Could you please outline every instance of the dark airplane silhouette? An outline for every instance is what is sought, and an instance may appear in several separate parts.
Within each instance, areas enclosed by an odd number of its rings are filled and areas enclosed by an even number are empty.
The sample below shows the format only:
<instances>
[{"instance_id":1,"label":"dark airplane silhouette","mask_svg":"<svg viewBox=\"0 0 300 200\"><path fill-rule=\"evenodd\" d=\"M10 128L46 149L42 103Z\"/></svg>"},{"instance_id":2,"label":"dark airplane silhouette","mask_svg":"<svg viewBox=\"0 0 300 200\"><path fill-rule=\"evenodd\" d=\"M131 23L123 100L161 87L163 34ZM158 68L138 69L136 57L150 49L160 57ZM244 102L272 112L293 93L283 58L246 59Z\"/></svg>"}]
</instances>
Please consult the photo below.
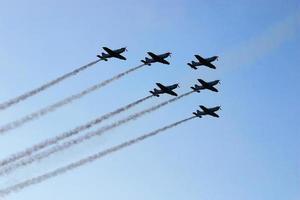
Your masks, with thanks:
<instances>
[{"instance_id":1,"label":"dark airplane silhouette","mask_svg":"<svg viewBox=\"0 0 300 200\"><path fill-rule=\"evenodd\" d=\"M157 97L159 97L159 94L165 94L163 93L168 94L174 96L178 96L177 93L176 94L173 90L177 88L178 86L179 88L179 84L169 85L171 86L165 86L160 83L156 83L156 85L160 88L158 89L155 88L153 91L150 91L151 94Z\"/></svg>"},{"instance_id":2,"label":"dark airplane silhouette","mask_svg":"<svg viewBox=\"0 0 300 200\"><path fill-rule=\"evenodd\" d=\"M120 54L122 53L126 51L127 51L126 47L120 48L121 49L112 50L107 47L103 47L103 49L108 53L103 53L100 55L98 55L96 56L102 60L108 61L108 58L117 58L122 60L126 60L126 58Z\"/></svg>"},{"instance_id":3,"label":"dark airplane silhouette","mask_svg":"<svg viewBox=\"0 0 300 200\"><path fill-rule=\"evenodd\" d=\"M217 69L216 68L212 63L213 62L216 60L218 60L218 56L215 56L207 58L203 58L199 55L195 55L196 59L197 57L198 62L192 61L191 63L187 63L191 68L196 70L197 68L197 66L202 66L202 65L213 69Z\"/></svg>"},{"instance_id":4,"label":"dark airplane silhouette","mask_svg":"<svg viewBox=\"0 0 300 200\"><path fill-rule=\"evenodd\" d=\"M200 86L196 84L194 85L195 86L190 88L199 93L201 89L202 90L207 89L215 92L219 92L218 91L214 86L218 84L220 84L220 80L210 81L212 82L205 82L204 80L200 79L197 80L201 83L201 86Z\"/></svg>"},{"instance_id":5,"label":"dark airplane silhouette","mask_svg":"<svg viewBox=\"0 0 300 200\"><path fill-rule=\"evenodd\" d=\"M146 65L150 66L153 63L158 62L169 65L170 63L164 59L166 58L172 55L170 54L172 53L168 52L163 54L157 55L151 52L147 52L150 57L151 55L151 58L149 58L145 57L145 60L141 60L141 62L142 62Z\"/></svg>"},{"instance_id":6,"label":"dark airplane silhouette","mask_svg":"<svg viewBox=\"0 0 300 200\"><path fill-rule=\"evenodd\" d=\"M198 106L202 109L202 111L198 110L195 112L193 112L194 115L200 118L202 118L202 116L207 115L208 115L219 118L219 114L218 116L215 112L222 109L220 108L222 107L218 106L211 108L206 108L206 107L202 105Z\"/></svg>"}]
</instances>

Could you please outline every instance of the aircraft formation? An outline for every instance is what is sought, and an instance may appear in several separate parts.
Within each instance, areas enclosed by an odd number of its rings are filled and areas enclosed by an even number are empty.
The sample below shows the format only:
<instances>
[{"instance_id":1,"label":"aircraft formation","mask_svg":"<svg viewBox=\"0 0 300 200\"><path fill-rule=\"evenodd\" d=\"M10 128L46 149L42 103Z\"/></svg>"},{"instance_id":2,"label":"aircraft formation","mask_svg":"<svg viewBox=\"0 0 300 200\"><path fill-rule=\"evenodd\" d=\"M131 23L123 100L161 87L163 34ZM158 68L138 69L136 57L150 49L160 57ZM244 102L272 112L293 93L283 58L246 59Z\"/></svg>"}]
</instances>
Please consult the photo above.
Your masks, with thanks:
<instances>
[{"instance_id":1,"label":"aircraft formation","mask_svg":"<svg viewBox=\"0 0 300 200\"><path fill-rule=\"evenodd\" d=\"M204 66L212 69L216 69L216 66L212 63L217 60L218 60L218 56L214 56L206 58L204 58L199 55L194 55L198 61L192 61L186 64L192 68L192 69L197 70L199 66ZM167 52L162 54L156 54L152 52L146 52L151 58L146 57L141 62L146 65L151 66L151 64L158 62L164 64L169 65L170 63L165 59L171 56L171 52ZM156 83L158 89L154 88L150 93L154 96L158 97L162 94L167 94L173 96L179 96L174 90L179 87L179 83L167 86L166 86L161 83ZM97 57L103 60L107 61L108 58L115 58L123 60L127 60L124 56L120 55L128 49L125 47L119 49L113 50L107 47L103 47L103 50L107 52L100 55L97 55ZM196 84L190 88L199 94L201 90L207 89L214 92L218 92L218 89L214 87L221 82L218 80L207 82L201 79L197 79L201 85ZM213 117L220 117L215 112L222 108L219 106L208 108L202 105L198 106L203 110L202 111L198 110L192 114L200 118L205 115L209 115Z\"/></svg>"},{"instance_id":2,"label":"aircraft formation","mask_svg":"<svg viewBox=\"0 0 300 200\"><path fill-rule=\"evenodd\" d=\"M72 146L79 144L96 136L102 135L110 130L118 127L144 115L152 112L193 93L199 93L204 90L208 90L212 92L219 92L216 86L220 84L220 80L206 81L199 78L198 83L190 87L191 91L179 95L175 90L179 87L179 83L168 85L157 83L154 89L149 91L150 95L137 100L108 113L102 115L84 124L45 140L19 152L13 154L4 159L0 160L0 176L9 174L20 168L49 157L51 155L67 149ZM41 182L76 168L141 141L147 138L158 134L177 125L195 118L201 118L205 116L209 116L219 118L218 111L221 110L221 106L210 107L199 105L199 109L192 113L192 117L187 118L168 125L136 138L130 140L79 160L70 164L46 173L29 179L0 190L0 195L4 196L27 187ZM170 65L170 62L166 59L171 56L170 52L159 54L151 52L147 52L148 56L141 60L142 64L136 67L131 68L110 78L59 101L27 115L17 120L0 127L0 135L26 124L33 120L44 116L48 113L53 112L57 109L83 97L84 96L105 86L110 83L119 79L124 76L137 70L144 66L150 66L155 63ZM100 61L107 61L113 58L123 60L127 60L123 54L127 51L126 47L119 48L114 50L107 47L103 47L104 52L97 55L98 60L94 61L61 76L38 87L12 99L0 104L0 111L8 108L53 86L70 77L75 75ZM81 135L73 140L72 137L99 124L113 116L124 112L133 107L152 97L159 97L162 95L167 95L172 96L172 98L149 108L133 114L111 124ZM217 69L213 62L218 60L218 56L213 56L208 58L204 58L199 55L195 55L197 61L192 61L186 64L196 71L201 66L207 67L211 69Z\"/></svg>"}]
</instances>

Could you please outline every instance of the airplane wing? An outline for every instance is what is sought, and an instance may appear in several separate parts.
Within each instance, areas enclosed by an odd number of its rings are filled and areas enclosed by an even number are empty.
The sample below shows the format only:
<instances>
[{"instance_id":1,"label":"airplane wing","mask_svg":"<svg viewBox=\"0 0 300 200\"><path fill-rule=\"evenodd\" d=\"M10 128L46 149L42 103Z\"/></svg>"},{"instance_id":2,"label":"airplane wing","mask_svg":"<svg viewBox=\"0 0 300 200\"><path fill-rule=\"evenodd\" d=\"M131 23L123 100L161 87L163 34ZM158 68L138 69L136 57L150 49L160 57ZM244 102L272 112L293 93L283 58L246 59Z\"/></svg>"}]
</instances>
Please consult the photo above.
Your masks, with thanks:
<instances>
[{"instance_id":1,"label":"airplane wing","mask_svg":"<svg viewBox=\"0 0 300 200\"><path fill-rule=\"evenodd\" d=\"M221 109L220 106L218 106L208 109L213 112L215 112Z\"/></svg>"},{"instance_id":2,"label":"airplane wing","mask_svg":"<svg viewBox=\"0 0 300 200\"><path fill-rule=\"evenodd\" d=\"M219 117L220 116L215 113L210 113L211 116L219 118Z\"/></svg>"},{"instance_id":3,"label":"airplane wing","mask_svg":"<svg viewBox=\"0 0 300 200\"><path fill-rule=\"evenodd\" d=\"M214 87L210 87L209 90L216 92L218 92L218 90Z\"/></svg>"},{"instance_id":4,"label":"airplane wing","mask_svg":"<svg viewBox=\"0 0 300 200\"><path fill-rule=\"evenodd\" d=\"M169 91L164 91L167 93L173 96L178 96L178 94L171 90L167 90Z\"/></svg>"},{"instance_id":5,"label":"airplane wing","mask_svg":"<svg viewBox=\"0 0 300 200\"><path fill-rule=\"evenodd\" d=\"M195 56L198 60L200 62L204 65L210 68L215 69L216 69L216 67L205 59L198 55L195 55Z\"/></svg>"},{"instance_id":6,"label":"airplane wing","mask_svg":"<svg viewBox=\"0 0 300 200\"><path fill-rule=\"evenodd\" d=\"M156 84L160 89L164 91L169 89L160 83L156 83Z\"/></svg>"},{"instance_id":7,"label":"airplane wing","mask_svg":"<svg viewBox=\"0 0 300 200\"><path fill-rule=\"evenodd\" d=\"M115 54L114 51L113 51L107 47L103 47L103 48L108 54L113 55Z\"/></svg>"},{"instance_id":8,"label":"airplane wing","mask_svg":"<svg viewBox=\"0 0 300 200\"><path fill-rule=\"evenodd\" d=\"M126 60L127 59L123 56L119 54L113 54L113 56L122 60Z\"/></svg>"},{"instance_id":9,"label":"airplane wing","mask_svg":"<svg viewBox=\"0 0 300 200\"><path fill-rule=\"evenodd\" d=\"M161 58L155 54L151 52L147 52L149 56L150 56L155 60L159 60Z\"/></svg>"},{"instance_id":10,"label":"airplane wing","mask_svg":"<svg viewBox=\"0 0 300 200\"><path fill-rule=\"evenodd\" d=\"M216 69L215 65L211 64L213 63L206 62L205 64L204 62L204 65L210 68L215 69Z\"/></svg>"},{"instance_id":11,"label":"airplane wing","mask_svg":"<svg viewBox=\"0 0 300 200\"><path fill-rule=\"evenodd\" d=\"M207 61L199 55L194 55L198 60L198 61L202 63Z\"/></svg>"},{"instance_id":12,"label":"airplane wing","mask_svg":"<svg viewBox=\"0 0 300 200\"><path fill-rule=\"evenodd\" d=\"M159 61L158 59L158 62L169 65L170 63L164 59L160 59Z\"/></svg>"},{"instance_id":13,"label":"airplane wing","mask_svg":"<svg viewBox=\"0 0 300 200\"><path fill-rule=\"evenodd\" d=\"M165 93L169 94L173 96L177 96L179 95L167 87L159 83L156 83L159 88Z\"/></svg>"}]
</instances>

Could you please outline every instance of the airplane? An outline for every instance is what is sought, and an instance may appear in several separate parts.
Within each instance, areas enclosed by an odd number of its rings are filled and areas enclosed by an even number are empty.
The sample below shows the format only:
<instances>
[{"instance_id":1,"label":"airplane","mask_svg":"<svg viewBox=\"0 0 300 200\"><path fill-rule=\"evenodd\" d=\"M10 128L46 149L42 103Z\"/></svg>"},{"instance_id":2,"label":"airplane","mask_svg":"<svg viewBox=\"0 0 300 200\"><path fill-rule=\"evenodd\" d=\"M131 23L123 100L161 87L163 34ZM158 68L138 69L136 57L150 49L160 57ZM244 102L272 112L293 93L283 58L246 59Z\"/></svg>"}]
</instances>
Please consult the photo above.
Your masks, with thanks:
<instances>
[{"instance_id":1,"label":"airplane","mask_svg":"<svg viewBox=\"0 0 300 200\"><path fill-rule=\"evenodd\" d=\"M150 66L153 63L158 62L169 65L170 63L164 59L166 58L172 55L170 54L172 53L168 52L163 54L157 55L151 52L147 52L148 54L151 58L149 58L145 57L145 60L141 60L141 62L142 62L146 65Z\"/></svg>"},{"instance_id":2,"label":"airplane","mask_svg":"<svg viewBox=\"0 0 300 200\"><path fill-rule=\"evenodd\" d=\"M210 108L206 108L206 107L202 105L198 106L203 110L201 111L197 110L196 112L193 112L194 115L200 118L202 118L202 116L207 115L208 115L219 118L219 114L218 116L215 112L222 109L220 108L222 107L218 106Z\"/></svg>"},{"instance_id":3,"label":"airplane","mask_svg":"<svg viewBox=\"0 0 300 200\"><path fill-rule=\"evenodd\" d=\"M203 65L210 68L215 69L217 68L211 63L214 62L216 60L218 60L218 56L214 56L207 58L203 58L199 55L193 55L197 58L198 62L192 61L191 63L187 63L191 68L196 70L197 68L197 66L201 66Z\"/></svg>"},{"instance_id":4,"label":"airplane","mask_svg":"<svg viewBox=\"0 0 300 200\"><path fill-rule=\"evenodd\" d=\"M103 49L107 52L105 53L100 54L102 55L98 55L96 56L102 60L107 61L108 61L108 58L113 58L111 57L117 58L122 60L126 60L126 58L120 54L122 53L128 50L126 49L128 48L124 47L119 49L113 50L112 50L107 47L103 47Z\"/></svg>"},{"instance_id":5,"label":"airplane","mask_svg":"<svg viewBox=\"0 0 300 200\"><path fill-rule=\"evenodd\" d=\"M177 89L175 88L179 87L179 84L175 84L168 86L164 86L164 85L160 83L156 83L156 85L160 88L158 89L155 88L153 91L149 91L151 94L157 97L159 97L159 94L163 94L165 93L173 96L177 96L179 95L172 90Z\"/></svg>"},{"instance_id":6,"label":"airplane","mask_svg":"<svg viewBox=\"0 0 300 200\"><path fill-rule=\"evenodd\" d=\"M201 89L202 90L207 89L215 92L219 92L218 91L214 86L218 84L220 84L220 80L217 80L209 82L205 82L204 80L200 79L197 80L201 83L201 86L200 86L196 84L195 84L193 88L193 86L190 88L199 93Z\"/></svg>"}]
</instances>

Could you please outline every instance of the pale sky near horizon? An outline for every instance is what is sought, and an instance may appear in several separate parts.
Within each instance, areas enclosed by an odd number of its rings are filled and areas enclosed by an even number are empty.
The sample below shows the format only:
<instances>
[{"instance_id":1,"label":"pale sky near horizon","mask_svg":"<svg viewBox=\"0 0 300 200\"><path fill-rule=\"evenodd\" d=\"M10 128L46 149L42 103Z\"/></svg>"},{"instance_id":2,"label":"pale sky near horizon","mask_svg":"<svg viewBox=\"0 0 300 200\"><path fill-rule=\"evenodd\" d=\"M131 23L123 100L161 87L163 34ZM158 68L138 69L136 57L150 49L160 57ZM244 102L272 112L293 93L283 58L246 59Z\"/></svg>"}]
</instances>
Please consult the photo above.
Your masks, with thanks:
<instances>
[{"instance_id":1,"label":"pale sky near horizon","mask_svg":"<svg viewBox=\"0 0 300 200\"><path fill-rule=\"evenodd\" d=\"M185 93L198 77L207 80L221 79L220 93L203 92L192 95L99 137L0 179L0 189L31 177L47 172L110 146L187 117L202 104L208 106L221 105L220 119L210 118L195 119L148 140L60 176L30 187L6 197L13 200L108 199L126 199L161 200L165 199L214 200L298 200L300 196L300 155L299 101L300 87L299 83L300 43L300 3L296 0L261 0L205 1L200 0L148 1L141 0L107 1L84 0L42 1L33 0L23 1L1 1L0 12L0 47L1 85L0 102L4 101L96 59L95 55L102 51L101 46L116 48L127 46L128 50L125 54L127 61L113 60L102 62L46 91L0 113L0 126L84 89L131 67L138 66L148 50L159 53L169 51L173 53L168 66L157 64L139 70L97 91L38 120L32 122L1 137L0 159L15 152L88 121L107 112L145 96L159 82L166 84L181 83L178 93ZM193 59L194 53L206 57L219 54L220 58L216 63L217 71L204 68L192 70L185 64ZM92 129L96 129L111 122L170 98L164 96L150 99L137 107Z\"/></svg>"}]
</instances>

